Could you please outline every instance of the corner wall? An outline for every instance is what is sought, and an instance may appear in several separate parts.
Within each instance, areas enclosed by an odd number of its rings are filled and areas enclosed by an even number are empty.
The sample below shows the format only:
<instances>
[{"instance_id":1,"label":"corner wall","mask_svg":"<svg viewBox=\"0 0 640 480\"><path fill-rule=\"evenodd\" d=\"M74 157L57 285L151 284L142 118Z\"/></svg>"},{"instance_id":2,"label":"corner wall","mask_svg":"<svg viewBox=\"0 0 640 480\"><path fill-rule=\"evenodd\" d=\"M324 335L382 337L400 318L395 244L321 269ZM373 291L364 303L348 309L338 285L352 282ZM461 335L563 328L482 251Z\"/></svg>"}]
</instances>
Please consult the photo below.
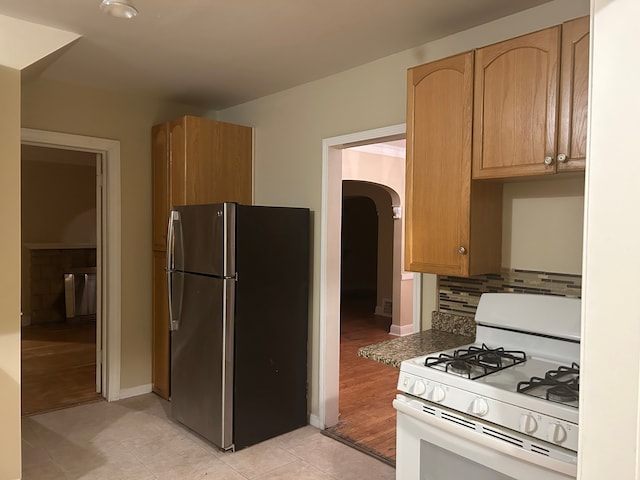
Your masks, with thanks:
<instances>
[{"instance_id":1,"label":"corner wall","mask_svg":"<svg viewBox=\"0 0 640 480\"><path fill-rule=\"evenodd\" d=\"M20 71L0 66L0 90L2 97L2 108L0 112L0 215L2 219L2 234L0 238L0 303L0 422L2 432L0 439L0 480L18 479L21 475L20 370L20 215Z\"/></svg>"},{"instance_id":2,"label":"corner wall","mask_svg":"<svg viewBox=\"0 0 640 480\"><path fill-rule=\"evenodd\" d=\"M168 103L154 98L130 95L40 79L26 83L22 88L22 127L119 140L121 149L121 200L122 210L121 239L122 328L121 335L121 390L151 385L151 223L151 128L154 124L163 122L184 114L202 115L203 110L184 105Z\"/></svg>"}]
</instances>

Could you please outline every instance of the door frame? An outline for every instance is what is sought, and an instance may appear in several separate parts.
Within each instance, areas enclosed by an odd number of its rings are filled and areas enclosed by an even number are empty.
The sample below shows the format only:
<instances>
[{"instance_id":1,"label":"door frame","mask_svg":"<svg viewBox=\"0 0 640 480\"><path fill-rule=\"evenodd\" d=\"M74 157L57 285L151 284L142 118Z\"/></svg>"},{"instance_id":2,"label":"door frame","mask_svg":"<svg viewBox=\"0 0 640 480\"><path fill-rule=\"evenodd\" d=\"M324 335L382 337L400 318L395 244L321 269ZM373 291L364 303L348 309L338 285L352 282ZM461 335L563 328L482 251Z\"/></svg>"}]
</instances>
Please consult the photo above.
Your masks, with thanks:
<instances>
[{"instance_id":1,"label":"door frame","mask_svg":"<svg viewBox=\"0 0 640 480\"><path fill-rule=\"evenodd\" d=\"M406 123L323 139L322 146L322 204L321 227L319 331L318 409L318 416L311 414L310 423L321 429L338 424L339 406L340 310L340 262L342 187L342 152L343 148L406 138ZM420 308L421 275L414 274L414 304L413 315L414 331L419 331L422 312Z\"/></svg>"},{"instance_id":2,"label":"door frame","mask_svg":"<svg viewBox=\"0 0 640 480\"><path fill-rule=\"evenodd\" d=\"M101 339L102 347L100 354L102 385L102 395L108 402L120 399L121 347L121 284L120 280L121 262L121 195L120 172L120 142L115 140L42 130L21 128L21 143L45 147L91 152L101 159L100 169L103 174L96 179L101 182L101 211L97 212L98 228L101 238L97 238L98 256L102 258L98 262L98 283L99 289L97 293L100 323L97 327L97 340Z\"/></svg>"}]
</instances>

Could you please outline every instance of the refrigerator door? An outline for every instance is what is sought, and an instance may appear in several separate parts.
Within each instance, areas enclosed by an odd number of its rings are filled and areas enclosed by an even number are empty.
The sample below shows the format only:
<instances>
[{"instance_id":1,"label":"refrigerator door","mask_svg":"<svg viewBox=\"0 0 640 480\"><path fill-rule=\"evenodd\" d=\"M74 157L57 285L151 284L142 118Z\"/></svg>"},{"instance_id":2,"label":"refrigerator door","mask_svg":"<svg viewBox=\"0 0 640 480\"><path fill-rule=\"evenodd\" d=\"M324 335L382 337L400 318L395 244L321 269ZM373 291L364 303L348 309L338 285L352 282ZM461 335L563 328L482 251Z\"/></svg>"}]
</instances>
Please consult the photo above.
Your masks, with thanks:
<instances>
[{"instance_id":1,"label":"refrigerator door","mask_svg":"<svg viewBox=\"0 0 640 480\"><path fill-rule=\"evenodd\" d=\"M231 203L201 205L179 206L173 207L173 212L177 212L179 219L175 224L174 247L174 269L186 272L228 278L235 276L235 257L234 253L235 235L235 220L236 204Z\"/></svg>"},{"instance_id":2,"label":"refrigerator door","mask_svg":"<svg viewBox=\"0 0 640 480\"><path fill-rule=\"evenodd\" d=\"M234 343L233 318L234 280L229 280L187 273L182 276L184 280L180 328L172 332L172 357L171 374L172 412L175 419L222 449L230 449L233 444L232 405L233 395L233 347Z\"/></svg>"},{"instance_id":3,"label":"refrigerator door","mask_svg":"<svg viewBox=\"0 0 640 480\"><path fill-rule=\"evenodd\" d=\"M310 217L308 209L250 206L237 205L237 261L238 275L236 286L234 390L234 441L236 450L276 436L307 424L307 347L310 247Z\"/></svg>"}]
</instances>

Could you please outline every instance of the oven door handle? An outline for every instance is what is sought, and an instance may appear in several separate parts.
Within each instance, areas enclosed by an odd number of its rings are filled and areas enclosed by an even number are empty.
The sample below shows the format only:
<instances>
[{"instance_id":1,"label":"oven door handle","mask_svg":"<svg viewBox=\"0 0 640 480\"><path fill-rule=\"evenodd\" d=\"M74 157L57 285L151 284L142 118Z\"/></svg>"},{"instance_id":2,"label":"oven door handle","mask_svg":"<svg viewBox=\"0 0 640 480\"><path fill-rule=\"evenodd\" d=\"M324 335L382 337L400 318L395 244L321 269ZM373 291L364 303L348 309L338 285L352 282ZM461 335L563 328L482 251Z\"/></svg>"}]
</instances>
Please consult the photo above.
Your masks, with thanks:
<instances>
[{"instance_id":1,"label":"oven door handle","mask_svg":"<svg viewBox=\"0 0 640 480\"><path fill-rule=\"evenodd\" d=\"M433 415L426 413L411 406L405 401L394 399L392 404L396 410L413 418L422 423L426 423L434 427L483 446L487 446L504 454L521 459L528 462L565 475L574 478L577 476L577 465L568 463L552 458L528 451L492 437L461 426L455 423L443 420Z\"/></svg>"}]
</instances>

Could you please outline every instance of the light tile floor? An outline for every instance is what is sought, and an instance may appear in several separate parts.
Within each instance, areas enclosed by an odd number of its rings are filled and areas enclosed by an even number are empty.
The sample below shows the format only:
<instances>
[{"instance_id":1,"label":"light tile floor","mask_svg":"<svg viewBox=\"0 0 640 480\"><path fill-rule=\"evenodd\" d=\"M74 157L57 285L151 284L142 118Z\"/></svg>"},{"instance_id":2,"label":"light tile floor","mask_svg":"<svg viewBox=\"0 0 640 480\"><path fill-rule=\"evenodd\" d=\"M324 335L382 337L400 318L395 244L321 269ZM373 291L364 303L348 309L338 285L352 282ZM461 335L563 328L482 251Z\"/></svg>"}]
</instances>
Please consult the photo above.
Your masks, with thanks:
<instances>
[{"instance_id":1,"label":"light tile floor","mask_svg":"<svg viewBox=\"0 0 640 480\"><path fill-rule=\"evenodd\" d=\"M259 480L395 480L395 471L392 467L321 434L318 429L308 426L234 453L221 452L177 424L170 419L170 404L151 393L111 403L99 402L29 417L22 418L23 480L77 480L81 479L140 480L172 479Z\"/></svg>"}]
</instances>

